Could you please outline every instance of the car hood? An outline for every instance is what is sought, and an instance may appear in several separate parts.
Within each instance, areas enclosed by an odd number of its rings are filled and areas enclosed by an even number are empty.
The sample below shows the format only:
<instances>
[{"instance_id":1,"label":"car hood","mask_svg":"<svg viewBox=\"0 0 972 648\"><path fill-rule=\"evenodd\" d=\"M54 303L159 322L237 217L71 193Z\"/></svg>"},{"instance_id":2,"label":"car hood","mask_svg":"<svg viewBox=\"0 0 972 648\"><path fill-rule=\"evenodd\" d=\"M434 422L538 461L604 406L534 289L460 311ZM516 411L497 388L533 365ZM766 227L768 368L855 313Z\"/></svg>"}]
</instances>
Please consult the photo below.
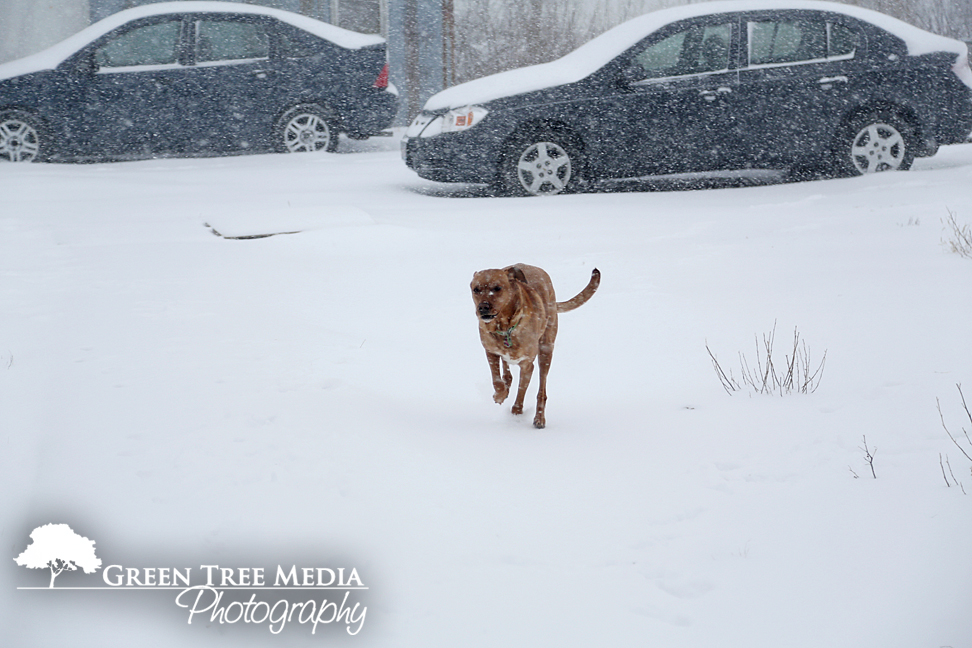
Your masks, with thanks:
<instances>
[{"instance_id":1,"label":"car hood","mask_svg":"<svg viewBox=\"0 0 972 648\"><path fill-rule=\"evenodd\" d=\"M939 51L952 52L960 56L967 54L965 43L928 32L897 19L875 11L833 2L810 0L783 0L771 3L755 0L725 0L677 7L649 13L616 26L561 58L551 62L502 72L454 86L434 95L427 100L424 110L434 112L487 102L497 99L555 87L579 81L589 76L647 36L667 24L689 18L711 14L773 9L812 9L848 15L875 25L902 39L907 46L909 55L919 55Z\"/></svg>"},{"instance_id":2,"label":"car hood","mask_svg":"<svg viewBox=\"0 0 972 648\"><path fill-rule=\"evenodd\" d=\"M115 13L95 23L66 39L41 52L0 65L0 80L44 70L54 69L76 52L114 29L134 19L172 13L239 13L270 16L304 30L347 49L357 49L385 43L381 36L357 33L304 16L285 11L253 5L215 1L195 1L191 0L148 4Z\"/></svg>"}]
</instances>

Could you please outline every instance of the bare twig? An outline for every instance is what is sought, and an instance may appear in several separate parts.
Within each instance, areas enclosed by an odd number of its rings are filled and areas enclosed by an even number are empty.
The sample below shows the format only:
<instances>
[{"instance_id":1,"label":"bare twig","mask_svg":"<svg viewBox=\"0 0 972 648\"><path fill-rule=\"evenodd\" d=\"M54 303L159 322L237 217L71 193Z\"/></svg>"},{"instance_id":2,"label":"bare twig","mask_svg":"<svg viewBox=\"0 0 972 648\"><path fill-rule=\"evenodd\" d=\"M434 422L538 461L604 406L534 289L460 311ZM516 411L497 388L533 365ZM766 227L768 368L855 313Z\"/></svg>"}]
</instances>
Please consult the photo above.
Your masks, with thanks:
<instances>
[{"instance_id":1,"label":"bare twig","mask_svg":"<svg viewBox=\"0 0 972 648\"><path fill-rule=\"evenodd\" d=\"M951 440L970 461L972 461L972 457L958 442L946 426L942 412L939 399L936 398L936 401L942 425ZM965 404L964 395L962 395L963 405ZM959 391L961 395L961 386L958 384ZM966 406L966 411L968 414L968 409ZM970 414L970 418L972 418L972 414ZM965 431L963 427L963 432ZM966 435L968 437L967 432Z\"/></svg>"},{"instance_id":2,"label":"bare twig","mask_svg":"<svg viewBox=\"0 0 972 648\"><path fill-rule=\"evenodd\" d=\"M946 475L945 469L942 458L942 454L941 453L939 454L940 460L940 466L942 471L943 477L946 483L947 487L951 488L951 484L949 481L947 476Z\"/></svg>"},{"instance_id":3,"label":"bare twig","mask_svg":"<svg viewBox=\"0 0 972 648\"><path fill-rule=\"evenodd\" d=\"M953 481L955 481L959 486L963 493L963 494L967 494L964 489L964 485L955 477L950 465L947 454L945 458L945 463L948 467L949 473L952 477Z\"/></svg>"},{"instance_id":4,"label":"bare twig","mask_svg":"<svg viewBox=\"0 0 972 648\"><path fill-rule=\"evenodd\" d=\"M961 387L961 383L957 383L956 386L960 394L961 401L966 414L972 424L972 415L967 404ZM972 440L969 436L969 431L968 433L963 426L962 430L966 437L967 441L972 445Z\"/></svg>"},{"instance_id":5,"label":"bare twig","mask_svg":"<svg viewBox=\"0 0 972 648\"><path fill-rule=\"evenodd\" d=\"M864 446L859 448L865 452L865 459L869 465L872 473L873 478L876 479L876 474L874 466L874 456L877 450L876 446L873 453L869 450L867 445L866 434L863 438Z\"/></svg>"},{"instance_id":6,"label":"bare twig","mask_svg":"<svg viewBox=\"0 0 972 648\"><path fill-rule=\"evenodd\" d=\"M715 356L706 343L706 349L712 361L715 370L724 388L729 394L740 389L739 385L731 375L731 373L727 376Z\"/></svg>"}]
</instances>

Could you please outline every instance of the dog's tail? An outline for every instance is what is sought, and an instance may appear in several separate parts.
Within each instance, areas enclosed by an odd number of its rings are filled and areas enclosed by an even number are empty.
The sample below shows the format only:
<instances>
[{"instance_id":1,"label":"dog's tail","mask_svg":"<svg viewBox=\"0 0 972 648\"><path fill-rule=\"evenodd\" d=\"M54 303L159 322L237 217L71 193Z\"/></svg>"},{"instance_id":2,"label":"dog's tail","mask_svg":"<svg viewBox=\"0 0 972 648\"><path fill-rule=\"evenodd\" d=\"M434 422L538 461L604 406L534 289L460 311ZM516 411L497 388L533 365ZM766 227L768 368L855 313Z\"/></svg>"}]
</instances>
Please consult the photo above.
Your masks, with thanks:
<instances>
[{"instance_id":1,"label":"dog's tail","mask_svg":"<svg viewBox=\"0 0 972 648\"><path fill-rule=\"evenodd\" d=\"M595 293L600 283L600 272L596 267L592 272L591 278L587 286L576 296L564 302L557 302L557 313L567 312L575 309L586 303Z\"/></svg>"}]
</instances>

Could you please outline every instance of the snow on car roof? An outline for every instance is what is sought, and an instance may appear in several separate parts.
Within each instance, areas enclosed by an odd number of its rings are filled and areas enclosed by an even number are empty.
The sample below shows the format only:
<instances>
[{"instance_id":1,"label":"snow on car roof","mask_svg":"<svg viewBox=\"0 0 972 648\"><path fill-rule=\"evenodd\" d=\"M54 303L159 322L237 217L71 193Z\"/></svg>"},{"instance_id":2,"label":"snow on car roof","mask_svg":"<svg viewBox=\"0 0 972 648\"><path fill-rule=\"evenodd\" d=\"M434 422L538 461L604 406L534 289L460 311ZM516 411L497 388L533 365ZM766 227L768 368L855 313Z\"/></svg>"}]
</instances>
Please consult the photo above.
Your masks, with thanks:
<instances>
[{"instance_id":1,"label":"snow on car roof","mask_svg":"<svg viewBox=\"0 0 972 648\"><path fill-rule=\"evenodd\" d=\"M193 12L204 13L235 13L271 16L347 49L358 49L386 42L382 37L354 32L301 15L273 8L230 2L189 0L148 4L115 13L93 24L64 40L41 52L0 65L0 79L5 79L33 72L55 68L80 49L114 29L134 19L173 13Z\"/></svg>"},{"instance_id":2,"label":"snow on car roof","mask_svg":"<svg viewBox=\"0 0 972 648\"><path fill-rule=\"evenodd\" d=\"M672 22L703 15L744 11L774 9L812 9L847 15L872 24L902 39L906 44L910 55L918 55L938 51L949 51L963 56L968 52L963 42L934 34L887 15L871 10L834 2L813 0L723 0L675 7L649 13L625 22L609 30L561 58L547 63L502 72L451 87L429 98L425 105L425 110L434 111L486 102L495 99L576 82L588 76L654 31Z\"/></svg>"}]
</instances>

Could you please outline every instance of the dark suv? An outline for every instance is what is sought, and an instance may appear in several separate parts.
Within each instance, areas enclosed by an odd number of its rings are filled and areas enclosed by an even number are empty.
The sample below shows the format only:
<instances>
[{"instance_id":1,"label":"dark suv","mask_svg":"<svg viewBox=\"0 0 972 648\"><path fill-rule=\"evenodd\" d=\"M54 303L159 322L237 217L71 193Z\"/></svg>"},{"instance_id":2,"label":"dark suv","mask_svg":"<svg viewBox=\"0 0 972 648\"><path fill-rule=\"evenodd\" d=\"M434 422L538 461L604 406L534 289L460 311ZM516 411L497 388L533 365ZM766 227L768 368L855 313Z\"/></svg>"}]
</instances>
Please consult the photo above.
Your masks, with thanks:
<instances>
[{"instance_id":1,"label":"dark suv","mask_svg":"<svg viewBox=\"0 0 972 648\"><path fill-rule=\"evenodd\" d=\"M832 174L860 174L909 167L916 156L933 156L939 145L964 142L972 129L972 77L966 44L927 32L877 12L834 3L798 0L756 9L751 3L721 2L697 4L651 13L620 25L557 61L497 74L450 88L430 98L407 132L402 147L405 162L423 178L445 182L496 183L509 192L519 194L556 194L598 179L696 171L743 169L823 169Z\"/></svg>"}]
</instances>

